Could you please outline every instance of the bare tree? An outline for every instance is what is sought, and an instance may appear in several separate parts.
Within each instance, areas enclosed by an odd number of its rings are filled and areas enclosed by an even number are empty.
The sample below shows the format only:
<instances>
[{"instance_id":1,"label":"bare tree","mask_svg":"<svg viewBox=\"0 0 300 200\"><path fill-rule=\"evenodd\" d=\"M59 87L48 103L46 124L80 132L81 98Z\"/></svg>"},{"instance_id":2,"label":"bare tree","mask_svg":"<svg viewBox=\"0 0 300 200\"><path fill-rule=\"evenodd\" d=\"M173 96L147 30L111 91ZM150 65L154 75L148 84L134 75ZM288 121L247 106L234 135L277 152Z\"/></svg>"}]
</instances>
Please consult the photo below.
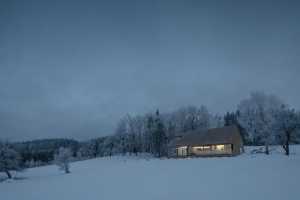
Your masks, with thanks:
<instances>
[{"instance_id":1,"label":"bare tree","mask_svg":"<svg viewBox=\"0 0 300 200\"><path fill-rule=\"evenodd\" d=\"M72 158L72 151L68 148L60 147L58 152L54 157L55 164L59 166L59 169L64 171L66 173L70 173L70 162Z\"/></svg>"},{"instance_id":2,"label":"bare tree","mask_svg":"<svg viewBox=\"0 0 300 200\"><path fill-rule=\"evenodd\" d=\"M271 142L275 135L274 125L276 121L275 117L275 113L279 111L281 106L283 104L281 100L275 96L271 95L267 95L261 92L256 92L251 94L250 98L244 100L239 103L238 107L239 113L238 120L241 126L246 129L247 132L250 136L254 143L258 143L262 142L265 146L265 153L269 155L269 146Z\"/></svg>"},{"instance_id":3,"label":"bare tree","mask_svg":"<svg viewBox=\"0 0 300 200\"><path fill-rule=\"evenodd\" d=\"M279 130L279 138L286 155L289 156L290 152L290 148L289 147L291 141L292 135L293 137L296 132L296 130L300 128L300 121L299 116L294 109L291 109L287 106L285 106L283 105L277 115L277 126Z\"/></svg>"},{"instance_id":4,"label":"bare tree","mask_svg":"<svg viewBox=\"0 0 300 200\"><path fill-rule=\"evenodd\" d=\"M172 118L176 126L176 131L181 132L186 132L192 130L200 129L204 130L209 128L210 126L210 119L212 118L206 107L202 105L200 108L199 108L195 106L188 106L179 108L178 110L172 113L171 112Z\"/></svg>"},{"instance_id":5,"label":"bare tree","mask_svg":"<svg viewBox=\"0 0 300 200\"><path fill-rule=\"evenodd\" d=\"M6 173L7 177L11 180L12 176L10 171L20 171L23 169L21 163L21 157L18 152L17 152L13 149L6 143L4 143L0 141L0 172L2 172Z\"/></svg>"}]
</instances>

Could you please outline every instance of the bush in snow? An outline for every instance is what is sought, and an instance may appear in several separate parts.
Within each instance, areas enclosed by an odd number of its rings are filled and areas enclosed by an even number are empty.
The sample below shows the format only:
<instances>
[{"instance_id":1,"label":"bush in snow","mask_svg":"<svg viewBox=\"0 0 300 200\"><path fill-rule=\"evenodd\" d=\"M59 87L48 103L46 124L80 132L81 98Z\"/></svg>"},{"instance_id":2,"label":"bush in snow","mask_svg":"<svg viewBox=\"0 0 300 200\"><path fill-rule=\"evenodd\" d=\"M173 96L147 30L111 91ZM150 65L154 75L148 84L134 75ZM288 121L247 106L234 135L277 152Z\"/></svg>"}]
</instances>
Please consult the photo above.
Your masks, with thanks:
<instances>
[{"instance_id":1,"label":"bush in snow","mask_svg":"<svg viewBox=\"0 0 300 200\"><path fill-rule=\"evenodd\" d=\"M66 173L70 173L70 162L72 159L72 151L68 148L60 147L57 154L54 155L54 160L55 164L59 166L59 169L64 171Z\"/></svg>"},{"instance_id":2,"label":"bush in snow","mask_svg":"<svg viewBox=\"0 0 300 200\"><path fill-rule=\"evenodd\" d=\"M21 158L19 154L6 143L4 143L0 141L0 172L2 172L6 173L7 177L11 180L12 176L10 171L20 171L23 169L22 166Z\"/></svg>"}]
</instances>

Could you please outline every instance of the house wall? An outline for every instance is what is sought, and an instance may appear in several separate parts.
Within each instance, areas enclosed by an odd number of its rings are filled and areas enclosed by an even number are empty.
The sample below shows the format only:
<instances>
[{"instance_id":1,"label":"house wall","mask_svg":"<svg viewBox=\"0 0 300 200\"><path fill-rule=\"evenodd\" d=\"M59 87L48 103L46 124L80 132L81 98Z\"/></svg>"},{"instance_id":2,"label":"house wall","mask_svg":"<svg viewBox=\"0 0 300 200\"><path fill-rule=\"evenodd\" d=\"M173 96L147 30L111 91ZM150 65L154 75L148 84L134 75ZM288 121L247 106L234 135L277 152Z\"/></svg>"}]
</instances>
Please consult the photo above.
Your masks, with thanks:
<instances>
[{"instance_id":1,"label":"house wall","mask_svg":"<svg viewBox=\"0 0 300 200\"><path fill-rule=\"evenodd\" d=\"M234 138L233 143L233 150L232 154L235 155L237 155L241 153L241 149L243 148L243 141L240 135L239 136Z\"/></svg>"},{"instance_id":2,"label":"house wall","mask_svg":"<svg viewBox=\"0 0 300 200\"><path fill-rule=\"evenodd\" d=\"M224 145L224 149L220 150L220 149L215 148L215 145L205 145L211 147L206 149L197 150L196 146L189 146L188 144L184 144L188 146L178 146L177 145L176 151L176 155L177 157L196 156L204 156L233 155L237 155L241 153L242 151L243 145L243 141L241 136L239 135L241 134L236 134L230 141L231 144L222 144ZM188 149L186 151L182 151L182 148L184 147ZM201 145L197 146L199 147L203 146Z\"/></svg>"},{"instance_id":3,"label":"house wall","mask_svg":"<svg viewBox=\"0 0 300 200\"><path fill-rule=\"evenodd\" d=\"M232 154L235 155L237 155L241 153L241 149L243 144L241 143L243 142L235 142L233 145L233 150Z\"/></svg>"},{"instance_id":4,"label":"house wall","mask_svg":"<svg viewBox=\"0 0 300 200\"><path fill-rule=\"evenodd\" d=\"M187 156L188 152L188 147L187 146L184 146L176 148L176 155L179 157L183 157Z\"/></svg>"}]
</instances>

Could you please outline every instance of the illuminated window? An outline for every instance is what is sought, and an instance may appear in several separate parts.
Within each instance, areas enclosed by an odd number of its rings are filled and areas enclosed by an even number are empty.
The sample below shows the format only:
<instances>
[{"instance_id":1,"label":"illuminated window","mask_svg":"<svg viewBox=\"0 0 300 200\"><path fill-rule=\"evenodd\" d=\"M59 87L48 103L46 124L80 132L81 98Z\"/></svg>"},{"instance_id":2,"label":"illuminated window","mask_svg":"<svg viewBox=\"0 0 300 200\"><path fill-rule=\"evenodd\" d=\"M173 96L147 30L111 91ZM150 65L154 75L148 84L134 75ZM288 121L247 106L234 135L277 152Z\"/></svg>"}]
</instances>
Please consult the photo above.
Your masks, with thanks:
<instances>
[{"instance_id":1,"label":"illuminated window","mask_svg":"<svg viewBox=\"0 0 300 200\"><path fill-rule=\"evenodd\" d=\"M179 150L186 150L187 148L187 146L181 146L183 147L178 147Z\"/></svg>"},{"instance_id":2,"label":"illuminated window","mask_svg":"<svg viewBox=\"0 0 300 200\"><path fill-rule=\"evenodd\" d=\"M194 150L201 151L203 150L202 146L197 146L193 147Z\"/></svg>"},{"instance_id":3,"label":"illuminated window","mask_svg":"<svg viewBox=\"0 0 300 200\"><path fill-rule=\"evenodd\" d=\"M197 146L195 147L192 148L198 151L206 151L211 150L211 146Z\"/></svg>"},{"instance_id":4,"label":"illuminated window","mask_svg":"<svg viewBox=\"0 0 300 200\"><path fill-rule=\"evenodd\" d=\"M181 146L183 147L178 147L177 150L177 155L180 156L187 156L187 146Z\"/></svg>"},{"instance_id":5,"label":"illuminated window","mask_svg":"<svg viewBox=\"0 0 300 200\"><path fill-rule=\"evenodd\" d=\"M216 145L216 149L220 151L221 151L225 149L225 145Z\"/></svg>"}]
</instances>

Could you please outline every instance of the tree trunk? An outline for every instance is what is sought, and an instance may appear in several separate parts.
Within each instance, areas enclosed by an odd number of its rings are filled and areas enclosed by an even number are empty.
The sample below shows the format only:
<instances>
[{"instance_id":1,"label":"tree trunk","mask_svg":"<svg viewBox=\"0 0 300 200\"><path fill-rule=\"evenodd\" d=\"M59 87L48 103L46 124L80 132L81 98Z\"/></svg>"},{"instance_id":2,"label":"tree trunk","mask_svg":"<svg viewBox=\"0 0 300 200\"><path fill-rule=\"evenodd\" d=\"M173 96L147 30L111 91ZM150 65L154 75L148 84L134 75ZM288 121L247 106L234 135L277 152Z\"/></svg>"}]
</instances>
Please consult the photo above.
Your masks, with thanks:
<instances>
[{"instance_id":1,"label":"tree trunk","mask_svg":"<svg viewBox=\"0 0 300 200\"><path fill-rule=\"evenodd\" d=\"M65 168L65 172L66 174L70 173L69 166L66 166Z\"/></svg>"},{"instance_id":2,"label":"tree trunk","mask_svg":"<svg viewBox=\"0 0 300 200\"><path fill-rule=\"evenodd\" d=\"M266 144L265 147L265 154L268 155L269 155L269 144Z\"/></svg>"},{"instance_id":3,"label":"tree trunk","mask_svg":"<svg viewBox=\"0 0 300 200\"><path fill-rule=\"evenodd\" d=\"M290 153L289 146L290 137L290 133L286 133L286 137L285 148L284 147L285 151L285 153L288 157Z\"/></svg>"},{"instance_id":4,"label":"tree trunk","mask_svg":"<svg viewBox=\"0 0 300 200\"><path fill-rule=\"evenodd\" d=\"M245 154L245 148L243 144L241 148L243 154L244 152Z\"/></svg>"},{"instance_id":5,"label":"tree trunk","mask_svg":"<svg viewBox=\"0 0 300 200\"><path fill-rule=\"evenodd\" d=\"M11 179L12 177L11 173L7 170L7 171L4 172L6 173L8 178Z\"/></svg>"},{"instance_id":6,"label":"tree trunk","mask_svg":"<svg viewBox=\"0 0 300 200\"><path fill-rule=\"evenodd\" d=\"M289 144L287 142L286 147L286 154L288 157L290 153L289 148Z\"/></svg>"}]
</instances>

